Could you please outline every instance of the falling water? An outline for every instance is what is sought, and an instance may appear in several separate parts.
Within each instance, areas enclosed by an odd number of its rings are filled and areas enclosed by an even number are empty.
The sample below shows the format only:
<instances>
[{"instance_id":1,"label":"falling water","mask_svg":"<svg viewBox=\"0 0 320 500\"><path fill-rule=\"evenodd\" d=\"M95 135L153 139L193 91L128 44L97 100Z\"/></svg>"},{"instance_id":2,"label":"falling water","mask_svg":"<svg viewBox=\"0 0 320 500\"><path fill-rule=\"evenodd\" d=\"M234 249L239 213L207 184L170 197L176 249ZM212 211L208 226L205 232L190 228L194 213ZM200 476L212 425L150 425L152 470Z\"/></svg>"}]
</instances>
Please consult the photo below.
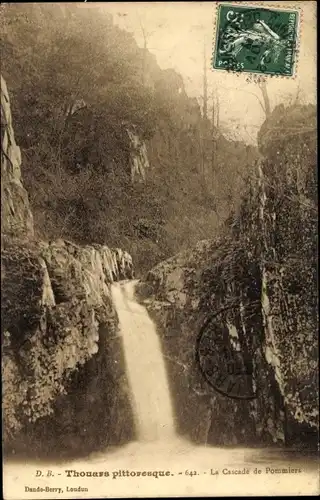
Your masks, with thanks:
<instances>
[{"instance_id":1,"label":"falling water","mask_svg":"<svg viewBox=\"0 0 320 500\"><path fill-rule=\"evenodd\" d=\"M66 469L77 471L93 471L99 476L102 470L110 471L110 477L98 482L95 477L82 478L81 485L87 486L87 493L81 493L81 498L91 498L93 490L96 497L127 498L129 494L136 498L152 498L157 488L161 488L161 497L226 496L262 496L266 494L282 496L308 494L315 496L319 493L319 471L316 462L294 454L285 455L282 450L253 449L237 447L233 449L209 446L198 446L176 435L168 382L159 340L154 325L145 308L137 303L134 298L135 281L113 283L112 294L119 318L129 381L131 385L132 403L137 421L138 441L119 446L117 450L100 452L83 459L61 464L51 462L49 468L55 473L35 476L35 463L15 462L4 463L4 499L13 500L20 498L35 498L33 493L25 493L25 485L35 487L59 487L65 491L58 498L75 498L74 493L68 493L70 486L78 486L78 478L65 477ZM266 468L288 468L289 464L292 468L300 468L301 473L287 474L266 474ZM228 471L250 469L250 474L239 474L236 481L229 478L235 477L223 473L225 467ZM150 476L138 477L136 470L156 474L160 471L169 471L169 476L158 477ZM45 493L41 498L52 499L57 498L56 493ZM259 476L253 472L258 466L262 472ZM121 475L130 472L130 477Z\"/></svg>"},{"instance_id":2,"label":"falling water","mask_svg":"<svg viewBox=\"0 0 320 500\"><path fill-rule=\"evenodd\" d=\"M156 328L145 307L137 303L134 296L134 292L136 281L131 280L112 284L112 296L119 318L120 331L123 338L124 351L128 377L132 393L132 403L135 415L139 441L163 441L170 440L175 437L174 419L169 386L160 343Z\"/></svg>"}]
</instances>

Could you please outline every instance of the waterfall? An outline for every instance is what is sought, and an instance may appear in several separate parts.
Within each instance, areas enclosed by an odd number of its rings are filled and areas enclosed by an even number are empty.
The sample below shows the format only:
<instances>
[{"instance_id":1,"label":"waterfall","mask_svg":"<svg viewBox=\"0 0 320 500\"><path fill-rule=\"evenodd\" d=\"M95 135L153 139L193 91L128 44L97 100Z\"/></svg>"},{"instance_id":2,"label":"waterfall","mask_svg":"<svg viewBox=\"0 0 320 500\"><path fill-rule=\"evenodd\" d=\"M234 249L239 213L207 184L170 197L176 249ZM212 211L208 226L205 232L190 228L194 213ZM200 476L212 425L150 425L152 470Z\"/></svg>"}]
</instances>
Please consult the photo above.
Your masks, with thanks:
<instances>
[{"instance_id":1,"label":"waterfall","mask_svg":"<svg viewBox=\"0 0 320 500\"><path fill-rule=\"evenodd\" d=\"M139 441L160 441L170 440L175 437L174 419L167 376L159 338L154 324L145 307L137 303L134 296L135 285L138 280L132 281L117 282L112 284L112 296L119 318L120 333L123 338L124 352L128 378L132 394L132 404L136 420Z\"/></svg>"},{"instance_id":2,"label":"waterfall","mask_svg":"<svg viewBox=\"0 0 320 500\"><path fill-rule=\"evenodd\" d=\"M134 298L135 280L112 283L112 297L118 313L123 341L127 373L131 386L132 404L136 417L138 440L116 448L91 454L87 457L60 463L56 460L39 462L38 468L44 470L35 471L36 466L34 461L5 460L3 466L4 486L2 496L8 500L36 498L33 492L42 488L42 499L54 499L91 498L93 490L96 498L155 498L155 491L161 490L161 498L204 497L263 496L267 491L280 496L301 495L301 491L313 497L319 493L319 474L316 460L290 450L289 454L277 449L228 448L196 445L190 441L176 435L168 383L159 340L155 327L144 307L138 304ZM288 470L290 465L302 473L266 473L266 470ZM100 482L95 478L107 473ZM79 482L83 492L77 494ZM261 474L255 474L258 466Z\"/></svg>"}]
</instances>

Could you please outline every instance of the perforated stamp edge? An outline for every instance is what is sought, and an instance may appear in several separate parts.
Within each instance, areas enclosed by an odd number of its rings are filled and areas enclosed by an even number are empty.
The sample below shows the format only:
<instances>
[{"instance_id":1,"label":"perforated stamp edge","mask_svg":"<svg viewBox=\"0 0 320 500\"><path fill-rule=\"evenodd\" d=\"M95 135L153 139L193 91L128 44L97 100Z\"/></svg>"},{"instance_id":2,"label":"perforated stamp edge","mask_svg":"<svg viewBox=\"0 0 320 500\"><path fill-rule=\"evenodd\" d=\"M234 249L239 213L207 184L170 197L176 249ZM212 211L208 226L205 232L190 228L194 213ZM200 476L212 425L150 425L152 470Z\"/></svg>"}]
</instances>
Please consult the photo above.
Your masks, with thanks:
<instances>
[{"instance_id":1,"label":"perforated stamp edge","mask_svg":"<svg viewBox=\"0 0 320 500\"><path fill-rule=\"evenodd\" d=\"M251 83L258 83L264 80L273 78L291 80L297 78L301 40L303 24L303 9L300 2L284 2L266 2L262 1L258 2L254 1L234 1L230 2L224 1L218 2L214 2L213 6L212 23L213 27L212 40L212 49L210 63L210 68L212 72L228 72L237 76L244 76L245 80ZM213 64L214 62L217 40L217 30L219 18L218 12L221 5L232 7L245 7L264 8L272 10L279 10L291 12L294 11L298 13L297 20L295 51L295 56L293 64L293 72L291 75L273 74L253 72L230 70L215 68Z\"/></svg>"}]
</instances>

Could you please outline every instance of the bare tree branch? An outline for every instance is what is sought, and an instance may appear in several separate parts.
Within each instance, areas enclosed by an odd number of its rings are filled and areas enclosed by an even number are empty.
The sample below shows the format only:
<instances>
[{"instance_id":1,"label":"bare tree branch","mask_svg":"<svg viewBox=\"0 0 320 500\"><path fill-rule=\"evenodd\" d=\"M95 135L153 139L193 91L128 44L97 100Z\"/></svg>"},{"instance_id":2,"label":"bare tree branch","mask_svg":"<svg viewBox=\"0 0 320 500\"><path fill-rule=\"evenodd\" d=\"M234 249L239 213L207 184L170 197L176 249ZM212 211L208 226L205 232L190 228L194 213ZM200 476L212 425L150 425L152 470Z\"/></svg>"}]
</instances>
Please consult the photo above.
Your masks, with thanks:
<instances>
[{"instance_id":1,"label":"bare tree branch","mask_svg":"<svg viewBox=\"0 0 320 500\"><path fill-rule=\"evenodd\" d=\"M258 100L261 107L264 113L266 114L266 110L261 100L258 95L253 92L247 90L241 89L237 89L237 91L240 91L249 94L253 95ZM233 89L229 88L225 88L225 90L235 90Z\"/></svg>"}]
</instances>

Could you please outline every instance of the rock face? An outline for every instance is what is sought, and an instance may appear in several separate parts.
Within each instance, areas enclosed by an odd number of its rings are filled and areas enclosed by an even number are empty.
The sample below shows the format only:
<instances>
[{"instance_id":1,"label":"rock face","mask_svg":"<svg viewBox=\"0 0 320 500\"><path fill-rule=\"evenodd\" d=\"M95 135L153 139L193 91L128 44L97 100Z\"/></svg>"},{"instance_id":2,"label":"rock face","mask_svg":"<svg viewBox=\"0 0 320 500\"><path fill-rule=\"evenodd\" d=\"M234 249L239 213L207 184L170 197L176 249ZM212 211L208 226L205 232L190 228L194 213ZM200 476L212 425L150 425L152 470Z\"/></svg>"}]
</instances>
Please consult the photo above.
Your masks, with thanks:
<instances>
[{"instance_id":1,"label":"rock face","mask_svg":"<svg viewBox=\"0 0 320 500\"><path fill-rule=\"evenodd\" d=\"M62 240L50 243L39 242L28 247L7 243L2 253L2 263L4 275L2 286L3 298L2 303L4 346L3 368L4 384L4 428L8 438L17 435L15 442L22 439L19 431L27 432L39 445L44 438L47 424L55 429L56 433L45 437L52 439L52 446L57 446L60 437L64 436L62 443L65 447L65 452L79 451L79 428L87 428L89 439L93 440L94 421L100 416L102 426L113 415L113 422L109 421L110 427L105 429L105 434L96 438L98 443L110 443L110 438L117 441L131 436L130 419L131 410L125 396L128 389L124 370L120 339L117 335L117 317L110 296L110 284L121 275L125 275L127 268L120 268L116 253L105 247L81 247ZM95 406L95 415L86 423L88 403ZM121 413L125 419L120 422L117 412L120 406L125 408L129 419ZM69 431L72 422L74 432Z\"/></svg>"},{"instance_id":2,"label":"rock face","mask_svg":"<svg viewBox=\"0 0 320 500\"><path fill-rule=\"evenodd\" d=\"M137 181L144 182L146 178L146 173L150 166L148 158L146 145L144 141L141 141L139 137L135 131L128 128L127 131L129 137L130 143L130 161L129 161L131 169L131 182L133 183Z\"/></svg>"},{"instance_id":3,"label":"rock face","mask_svg":"<svg viewBox=\"0 0 320 500\"><path fill-rule=\"evenodd\" d=\"M100 245L82 247L68 241L60 240L50 242L36 241L33 237L33 223L27 194L21 182L19 149L14 140L8 94L5 82L1 79L1 118L3 126L1 164L3 197L2 202L2 293L3 401L4 437L6 450L25 450L37 454L56 449L57 453L84 453L103 445L120 443L131 438L134 434L131 410L128 400L128 386L125 374L121 340L117 332L117 315L110 296L110 284L115 280L134 277L131 255L119 248L113 249Z\"/></svg>"},{"instance_id":4,"label":"rock face","mask_svg":"<svg viewBox=\"0 0 320 500\"><path fill-rule=\"evenodd\" d=\"M21 161L21 155L20 150L15 141L14 132L12 126L12 121L9 97L6 84L1 75L1 177L2 181L1 186L1 218L2 234L17 237L33 237L33 219L29 204L27 193L21 182L21 173L20 169Z\"/></svg>"},{"instance_id":5,"label":"rock face","mask_svg":"<svg viewBox=\"0 0 320 500\"><path fill-rule=\"evenodd\" d=\"M181 432L196 441L217 444L272 444L316 446L318 433L317 330L316 253L315 171L315 110L307 106L295 114L295 109L287 109L281 114L282 130L291 130L279 140L279 133L260 135L260 148L264 155L257 163L255 177L242 204L240 212L230 223L220 240L200 242L195 248L160 264L151 270L139 287L140 295L158 324L168 365ZM228 357L246 367L250 376L247 381L252 399L235 399L232 393L237 382L228 375ZM204 377L200 369L199 357L200 333L205 331L214 377ZM227 397L217 391L217 375L226 376L232 383L223 387ZM277 108L264 129L271 130L280 116ZM304 114L308 114L308 130L305 129ZM223 385L220 378L218 390Z\"/></svg>"}]
</instances>

